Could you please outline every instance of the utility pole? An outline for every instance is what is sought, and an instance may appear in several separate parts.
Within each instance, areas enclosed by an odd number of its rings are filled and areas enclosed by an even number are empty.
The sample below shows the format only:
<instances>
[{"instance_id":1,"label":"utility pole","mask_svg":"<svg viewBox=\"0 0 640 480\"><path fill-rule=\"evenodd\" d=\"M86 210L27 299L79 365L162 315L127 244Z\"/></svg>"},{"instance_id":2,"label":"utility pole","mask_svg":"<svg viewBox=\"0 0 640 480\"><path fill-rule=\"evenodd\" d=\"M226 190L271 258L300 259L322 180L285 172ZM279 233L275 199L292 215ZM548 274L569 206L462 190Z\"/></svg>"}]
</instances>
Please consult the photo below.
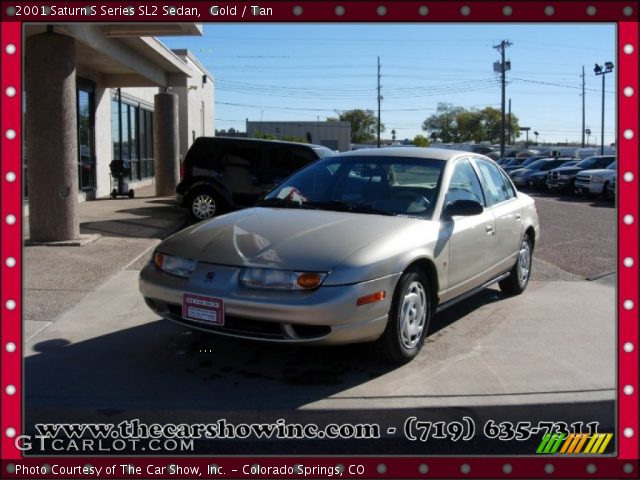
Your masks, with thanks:
<instances>
[{"instance_id":1,"label":"utility pole","mask_svg":"<svg viewBox=\"0 0 640 480\"><path fill-rule=\"evenodd\" d=\"M500 156L504 158L505 148L505 101L506 79L506 70L510 70L510 61L507 65L505 61L505 49L513 44L507 40L503 40L499 45L493 47L499 51L501 55L501 60L498 66L498 70L501 74L501 119L500 142ZM496 63L494 63L494 71L496 71Z\"/></svg>"},{"instance_id":2,"label":"utility pole","mask_svg":"<svg viewBox=\"0 0 640 480\"><path fill-rule=\"evenodd\" d=\"M509 99L508 104L508 142L510 146L513 143L512 138L512 127L511 106L511 99Z\"/></svg>"},{"instance_id":3,"label":"utility pole","mask_svg":"<svg viewBox=\"0 0 640 480\"><path fill-rule=\"evenodd\" d=\"M381 91L381 83L380 85L381 78L380 69L381 71L380 58L378 55L377 76L377 100L378 104L377 127L377 148L380 148L381 121L381 102L382 98Z\"/></svg>"},{"instance_id":4,"label":"utility pole","mask_svg":"<svg viewBox=\"0 0 640 480\"><path fill-rule=\"evenodd\" d=\"M583 149L585 146L585 110L585 75L584 66L582 66L582 95L582 126L581 145Z\"/></svg>"}]
</instances>

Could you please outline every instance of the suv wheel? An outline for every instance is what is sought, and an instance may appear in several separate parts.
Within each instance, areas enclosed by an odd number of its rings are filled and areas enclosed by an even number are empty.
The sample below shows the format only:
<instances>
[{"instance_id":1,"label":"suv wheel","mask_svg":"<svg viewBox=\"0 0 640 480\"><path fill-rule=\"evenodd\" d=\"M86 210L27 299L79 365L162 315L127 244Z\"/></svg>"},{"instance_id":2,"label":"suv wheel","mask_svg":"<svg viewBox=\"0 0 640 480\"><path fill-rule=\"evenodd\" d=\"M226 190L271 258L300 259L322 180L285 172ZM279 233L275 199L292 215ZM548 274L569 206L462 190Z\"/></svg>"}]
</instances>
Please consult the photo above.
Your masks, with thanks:
<instances>
[{"instance_id":1,"label":"suv wheel","mask_svg":"<svg viewBox=\"0 0 640 480\"><path fill-rule=\"evenodd\" d=\"M428 280L423 271L412 267L402 275L399 281L394 294L386 328L382 335L374 344L379 353L395 363L405 363L416 357L422 348L430 322L431 314L431 301Z\"/></svg>"},{"instance_id":2,"label":"suv wheel","mask_svg":"<svg viewBox=\"0 0 640 480\"><path fill-rule=\"evenodd\" d=\"M191 215L198 220L204 220L209 219L220 213L221 209L221 202L218 196L209 189L199 189L190 195L189 206Z\"/></svg>"}]
</instances>

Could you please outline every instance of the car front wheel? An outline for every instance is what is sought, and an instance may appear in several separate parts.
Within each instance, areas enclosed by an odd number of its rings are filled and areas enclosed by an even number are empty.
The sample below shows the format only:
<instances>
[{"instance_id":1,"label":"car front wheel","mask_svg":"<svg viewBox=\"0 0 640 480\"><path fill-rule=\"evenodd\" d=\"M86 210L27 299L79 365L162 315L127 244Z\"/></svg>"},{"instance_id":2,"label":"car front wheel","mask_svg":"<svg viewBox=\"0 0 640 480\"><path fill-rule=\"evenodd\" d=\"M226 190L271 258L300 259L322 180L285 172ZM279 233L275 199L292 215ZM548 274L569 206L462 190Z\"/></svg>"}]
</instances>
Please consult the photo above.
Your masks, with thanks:
<instances>
[{"instance_id":1,"label":"car front wheel","mask_svg":"<svg viewBox=\"0 0 640 480\"><path fill-rule=\"evenodd\" d=\"M510 272L510 276L499 282L500 289L505 293L512 295L516 295L522 293L526 288L528 284L530 276L532 263L532 245L529 236L525 232L518 254L517 260Z\"/></svg>"},{"instance_id":2,"label":"car front wheel","mask_svg":"<svg viewBox=\"0 0 640 480\"><path fill-rule=\"evenodd\" d=\"M406 271L401 277L395 291L386 328L382 335L376 342L376 347L380 354L395 363L405 363L416 357L421 349L428 330L431 314L431 306L429 286L426 275L421 270L412 268Z\"/></svg>"}]
</instances>

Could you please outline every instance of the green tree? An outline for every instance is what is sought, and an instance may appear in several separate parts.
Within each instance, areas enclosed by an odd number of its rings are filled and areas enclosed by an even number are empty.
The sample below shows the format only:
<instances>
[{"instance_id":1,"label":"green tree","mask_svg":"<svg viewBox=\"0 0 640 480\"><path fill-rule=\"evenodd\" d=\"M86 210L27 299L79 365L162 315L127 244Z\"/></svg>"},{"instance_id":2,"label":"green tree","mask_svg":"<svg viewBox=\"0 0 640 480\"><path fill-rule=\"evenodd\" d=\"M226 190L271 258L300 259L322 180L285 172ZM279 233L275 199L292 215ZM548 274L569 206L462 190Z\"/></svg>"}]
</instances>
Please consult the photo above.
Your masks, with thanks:
<instances>
[{"instance_id":1,"label":"green tree","mask_svg":"<svg viewBox=\"0 0 640 480\"><path fill-rule=\"evenodd\" d=\"M260 139L275 140L278 138L274 135L257 131L253 134L253 138Z\"/></svg>"},{"instance_id":2,"label":"green tree","mask_svg":"<svg viewBox=\"0 0 640 480\"><path fill-rule=\"evenodd\" d=\"M451 142L455 143L472 141L476 142L487 141L494 143L500 142L501 111L491 107L487 107L481 110L473 109L468 110L462 107L457 107L450 104L440 103L435 114L427 118L423 123L422 128L429 133L432 139L438 139L443 142ZM517 139L520 135L517 116L512 113L511 118L512 136ZM508 131L508 118L505 127L505 135Z\"/></svg>"},{"instance_id":3,"label":"green tree","mask_svg":"<svg viewBox=\"0 0 640 480\"><path fill-rule=\"evenodd\" d=\"M429 146L430 142L429 141L425 136L419 134L414 137L414 138L412 142L415 146L421 147L425 147Z\"/></svg>"},{"instance_id":4,"label":"green tree","mask_svg":"<svg viewBox=\"0 0 640 480\"><path fill-rule=\"evenodd\" d=\"M362 143L370 141L377 137L377 125L378 119L371 110L354 109L342 112L339 116L339 121L348 121L351 125L351 141L354 143ZM381 131L384 131L384 125L381 123Z\"/></svg>"}]
</instances>

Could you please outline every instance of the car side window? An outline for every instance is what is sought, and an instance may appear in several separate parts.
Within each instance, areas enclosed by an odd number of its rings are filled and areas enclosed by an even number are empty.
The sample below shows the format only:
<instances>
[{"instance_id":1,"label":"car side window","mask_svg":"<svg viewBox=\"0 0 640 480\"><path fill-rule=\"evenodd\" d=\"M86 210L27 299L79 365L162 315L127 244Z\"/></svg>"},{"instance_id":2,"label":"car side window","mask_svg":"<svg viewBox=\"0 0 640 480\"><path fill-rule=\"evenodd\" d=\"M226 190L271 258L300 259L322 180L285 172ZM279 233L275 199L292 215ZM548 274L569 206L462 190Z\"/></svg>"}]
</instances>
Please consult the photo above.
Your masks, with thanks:
<instances>
[{"instance_id":1,"label":"car side window","mask_svg":"<svg viewBox=\"0 0 640 480\"><path fill-rule=\"evenodd\" d=\"M485 160L480 159L476 159L476 163L484 180L484 188L487 198L487 202L489 206L502 202L514 197L515 193L510 183L503 178L503 175L497 166Z\"/></svg>"},{"instance_id":2,"label":"car side window","mask_svg":"<svg viewBox=\"0 0 640 480\"><path fill-rule=\"evenodd\" d=\"M456 164L450 182L446 197L446 205L458 200L473 200L485 205L482 187L475 171L471 163L468 159L461 159Z\"/></svg>"}]
</instances>

